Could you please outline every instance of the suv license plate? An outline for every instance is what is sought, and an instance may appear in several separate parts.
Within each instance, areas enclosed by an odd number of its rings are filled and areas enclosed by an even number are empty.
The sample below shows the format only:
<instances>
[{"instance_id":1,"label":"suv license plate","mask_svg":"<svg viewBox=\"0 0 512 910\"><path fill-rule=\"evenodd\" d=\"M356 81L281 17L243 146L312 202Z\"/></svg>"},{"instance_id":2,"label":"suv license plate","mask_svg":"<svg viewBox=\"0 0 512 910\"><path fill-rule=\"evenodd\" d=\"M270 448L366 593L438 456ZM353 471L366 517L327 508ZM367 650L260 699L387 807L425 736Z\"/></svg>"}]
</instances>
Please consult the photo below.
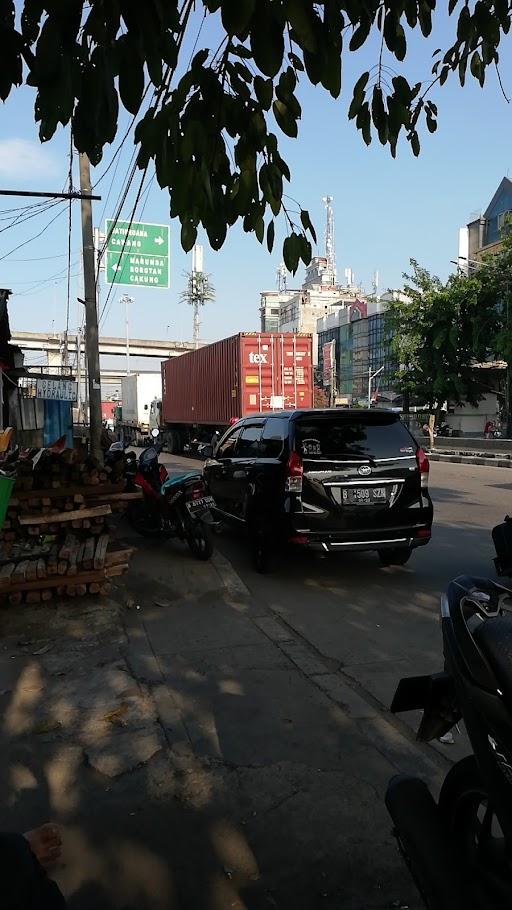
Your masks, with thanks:
<instances>
[{"instance_id":1,"label":"suv license plate","mask_svg":"<svg viewBox=\"0 0 512 910\"><path fill-rule=\"evenodd\" d=\"M369 505L383 503L387 503L387 492L385 487L372 487L368 488L360 487L343 489L342 501L346 505Z\"/></svg>"},{"instance_id":2,"label":"suv license plate","mask_svg":"<svg viewBox=\"0 0 512 910\"><path fill-rule=\"evenodd\" d=\"M215 504L213 496L207 496L205 497L187 502L186 504L188 511L192 514L199 511L207 511L212 508Z\"/></svg>"}]
</instances>

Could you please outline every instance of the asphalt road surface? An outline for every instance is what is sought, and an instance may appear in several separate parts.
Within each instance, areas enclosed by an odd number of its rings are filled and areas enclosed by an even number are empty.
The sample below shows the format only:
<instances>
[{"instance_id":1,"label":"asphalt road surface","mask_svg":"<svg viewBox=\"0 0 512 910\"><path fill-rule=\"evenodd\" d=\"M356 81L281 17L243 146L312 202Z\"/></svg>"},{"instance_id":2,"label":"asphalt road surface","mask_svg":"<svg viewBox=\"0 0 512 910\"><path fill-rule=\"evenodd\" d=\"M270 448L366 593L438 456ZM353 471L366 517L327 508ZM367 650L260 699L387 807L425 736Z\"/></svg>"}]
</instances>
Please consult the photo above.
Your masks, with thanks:
<instances>
[{"instance_id":1,"label":"asphalt road surface","mask_svg":"<svg viewBox=\"0 0 512 910\"><path fill-rule=\"evenodd\" d=\"M272 574L262 576L253 571L246 539L240 531L227 528L215 539L218 556L210 563L197 564L175 543L157 548L152 541L141 543L130 582L139 582L141 610L134 615L137 633L146 638L170 692L182 707L180 715L208 790L207 817L194 818L193 831L208 823L213 811L236 827L238 847L225 869L239 868L249 844L262 874L265 901L259 905L253 895L241 904L224 899L221 906L295 908L303 910L388 910L393 906L419 910L421 903L398 854L382 799L390 776L402 771L425 777L435 793L451 762L469 751L463 729L452 745L415 743L416 713L399 720L390 717L389 705L399 678L442 669L438 600L448 581L459 574L493 575L491 528L510 510L511 472L497 468L433 464L430 489L436 506L433 539L403 567L382 568L375 554L350 554L324 558L299 551L286 556ZM172 473L201 464L162 455ZM171 605L163 610L151 602L161 589ZM223 857L228 835L221 834L217 854ZM170 738L177 736L173 714L169 720ZM179 586L191 593L172 601ZM223 577L223 594L212 574L216 572ZM190 899L179 907L197 907L187 886ZM187 846L184 863L191 857Z\"/></svg>"},{"instance_id":2,"label":"asphalt road surface","mask_svg":"<svg viewBox=\"0 0 512 910\"><path fill-rule=\"evenodd\" d=\"M402 676L440 670L442 663L439 612L440 596L449 581L460 574L494 576L491 530L512 508L512 476L506 469L436 463L431 465L430 488L435 510L433 536L429 545L416 551L405 567L382 568L375 553L350 553L325 557L300 551L287 554L270 575L260 575L252 568L247 539L239 529L226 526L215 542L218 550L227 557L257 602L266 604L322 656L332 661L333 668L343 669L366 694L388 709L398 680ZM163 454L161 458L171 471L182 471L184 466L200 468L202 463Z\"/></svg>"}]
</instances>

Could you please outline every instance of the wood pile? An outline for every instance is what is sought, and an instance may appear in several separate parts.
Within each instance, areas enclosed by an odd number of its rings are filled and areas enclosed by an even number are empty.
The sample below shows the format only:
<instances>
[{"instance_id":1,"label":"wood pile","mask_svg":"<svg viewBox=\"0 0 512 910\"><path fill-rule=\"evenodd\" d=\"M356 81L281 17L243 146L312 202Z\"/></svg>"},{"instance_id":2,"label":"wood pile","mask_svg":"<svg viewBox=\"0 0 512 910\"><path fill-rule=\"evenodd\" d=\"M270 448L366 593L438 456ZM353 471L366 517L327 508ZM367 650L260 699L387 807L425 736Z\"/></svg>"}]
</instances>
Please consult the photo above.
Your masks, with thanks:
<instances>
[{"instance_id":1,"label":"wood pile","mask_svg":"<svg viewBox=\"0 0 512 910\"><path fill-rule=\"evenodd\" d=\"M0 537L0 597L14 604L48 602L54 595L74 597L88 594L108 594L111 588L111 578L122 575L128 568L133 548L116 548L108 518L115 512L124 510L132 500L141 498L139 492L126 491L126 483L119 465L112 471L97 464L90 458L80 461L76 450L57 451L48 448L21 457L6 456L0 468L15 476L15 483Z\"/></svg>"}]
</instances>

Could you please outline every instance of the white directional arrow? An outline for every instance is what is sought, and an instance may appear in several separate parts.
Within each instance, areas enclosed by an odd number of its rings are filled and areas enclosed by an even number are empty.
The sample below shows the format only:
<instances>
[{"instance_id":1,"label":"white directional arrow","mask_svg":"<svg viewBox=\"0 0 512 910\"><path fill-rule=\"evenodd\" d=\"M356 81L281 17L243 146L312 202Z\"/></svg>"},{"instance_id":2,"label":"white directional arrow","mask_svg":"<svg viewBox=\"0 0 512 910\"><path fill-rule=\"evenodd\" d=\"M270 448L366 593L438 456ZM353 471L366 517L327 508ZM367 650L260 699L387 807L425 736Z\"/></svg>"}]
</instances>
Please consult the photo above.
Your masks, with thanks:
<instances>
[{"instance_id":1,"label":"white directional arrow","mask_svg":"<svg viewBox=\"0 0 512 910\"><path fill-rule=\"evenodd\" d=\"M160 246L165 242L163 238L161 236L157 236L159 237L154 238L154 242Z\"/></svg>"}]
</instances>

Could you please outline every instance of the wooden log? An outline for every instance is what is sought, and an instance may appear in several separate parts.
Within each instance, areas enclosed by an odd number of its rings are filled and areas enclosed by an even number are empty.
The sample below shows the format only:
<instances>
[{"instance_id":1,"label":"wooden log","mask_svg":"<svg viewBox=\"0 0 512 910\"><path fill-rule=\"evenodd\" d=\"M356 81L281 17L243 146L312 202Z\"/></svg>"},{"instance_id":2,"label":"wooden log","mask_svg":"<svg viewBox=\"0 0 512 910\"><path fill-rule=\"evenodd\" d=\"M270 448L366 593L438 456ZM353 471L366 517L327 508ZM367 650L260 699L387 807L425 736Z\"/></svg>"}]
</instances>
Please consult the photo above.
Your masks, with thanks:
<instances>
[{"instance_id":1,"label":"wooden log","mask_svg":"<svg viewBox=\"0 0 512 910\"><path fill-rule=\"evenodd\" d=\"M83 558L83 566L84 570L89 570L93 568L94 558L96 545L96 541L94 537L88 537L85 543Z\"/></svg>"},{"instance_id":2,"label":"wooden log","mask_svg":"<svg viewBox=\"0 0 512 910\"><path fill-rule=\"evenodd\" d=\"M83 561L84 555L85 546L85 542L81 542L78 549L76 561L77 565L81 567Z\"/></svg>"},{"instance_id":3,"label":"wooden log","mask_svg":"<svg viewBox=\"0 0 512 910\"><path fill-rule=\"evenodd\" d=\"M109 539L109 534L102 534L97 541L94 556L94 569L98 570L104 567ZM93 543L95 542L93 537Z\"/></svg>"},{"instance_id":4,"label":"wooden log","mask_svg":"<svg viewBox=\"0 0 512 910\"><path fill-rule=\"evenodd\" d=\"M0 568L0 579L5 579L8 583L15 569L15 562L9 562L5 564Z\"/></svg>"},{"instance_id":5,"label":"wooden log","mask_svg":"<svg viewBox=\"0 0 512 910\"><path fill-rule=\"evenodd\" d=\"M81 505L85 503L85 498L83 494L81 493L75 493L73 499L75 504L77 505Z\"/></svg>"},{"instance_id":6,"label":"wooden log","mask_svg":"<svg viewBox=\"0 0 512 910\"><path fill-rule=\"evenodd\" d=\"M94 497L94 501L99 503L104 502L114 503L115 502L125 502L143 499L143 494L141 490L133 491L110 494L101 494Z\"/></svg>"},{"instance_id":7,"label":"wooden log","mask_svg":"<svg viewBox=\"0 0 512 910\"><path fill-rule=\"evenodd\" d=\"M57 489L44 489L44 496L41 500L41 504L46 508L50 508L54 499L69 498L74 498L75 495L82 496L84 501L88 498L92 497L96 498L98 494L106 494L123 492L125 481L109 482L102 484L94 489L90 489L84 488L82 478L77 474L77 483L64 485ZM18 508L21 502L34 497L34 491L16 491L14 498L11 497L10 504L10 508Z\"/></svg>"},{"instance_id":8,"label":"wooden log","mask_svg":"<svg viewBox=\"0 0 512 910\"><path fill-rule=\"evenodd\" d=\"M59 576L63 576L66 575L68 568L68 562L64 560L60 560L57 565L57 572Z\"/></svg>"},{"instance_id":9,"label":"wooden log","mask_svg":"<svg viewBox=\"0 0 512 910\"><path fill-rule=\"evenodd\" d=\"M79 596L85 596L87 593L87 585L85 584L77 584L76 587L76 595Z\"/></svg>"},{"instance_id":10,"label":"wooden log","mask_svg":"<svg viewBox=\"0 0 512 910\"><path fill-rule=\"evenodd\" d=\"M94 518L111 514L110 505L106 504L80 510L76 510L52 513L52 512L35 515L25 515L20 518L20 524L25 525L32 525L36 524L41 525L56 522L63 522L79 520L86 518Z\"/></svg>"},{"instance_id":11,"label":"wooden log","mask_svg":"<svg viewBox=\"0 0 512 910\"><path fill-rule=\"evenodd\" d=\"M47 576L47 572L46 563L44 559L40 558L37 562L37 577L40 579L45 579Z\"/></svg>"},{"instance_id":12,"label":"wooden log","mask_svg":"<svg viewBox=\"0 0 512 910\"><path fill-rule=\"evenodd\" d=\"M76 564L70 564L67 570L67 575L68 577L77 575L78 571L78 568Z\"/></svg>"},{"instance_id":13,"label":"wooden log","mask_svg":"<svg viewBox=\"0 0 512 910\"><path fill-rule=\"evenodd\" d=\"M20 591L39 590L62 588L65 590L69 584L63 576L55 576L29 582L28 581L12 583L10 587L4 591L0 591L0 593L12 593ZM80 572L73 577L72 586L79 584L87 584L96 582L102 584L108 580L105 571L93 571L89 572Z\"/></svg>"},{"instance_id":14,"label":"wooden log","mask_svg":"<svg viewBox=\"0 0 512 910\"><path fill-rule=\"evenodd\" d=\"M75 597L77 593L77 586L73 584L74 585L68 585L65 590L66 595L69 597Z\"/></svg>"},{"instance_id":15,"label":"wooden log","mask_svg":"<svg viewBox=\"0 0 512 910\"><path fill-rule=\"evenodd\" d=\"M105 566L112 566L120 564L127 564L132 556L134 552L136 552L135 548L124 548L119 550L107 552L105 559Z\"/></svg>"},{"instance_id":16,"label":"wooden log","mask_svg":"<svg viewBox=\"0 0 512 910\"><path fill-rule=\"evenodd\" d=\"M82 522L82 526L84 530L88 530L91 528L91 524L92 524L90 519L84 519Z\"/></svg>"},{"instance_id":17,"label":"wooden log","mask_svg":"<svg viewBox=\"0 0 512 910\"><path fill-rule=\"evenodd\" d=\"M34 525L36 526L30 526L28 529L28 535L33 537L40 536L40 529L38 525Z\"/></svg>"},{"instance_id":18,"label":"wooden log","mask_svg":"<svg viewBox=\"0 0 512 910\"><path fill-rule=\"evenodd\" d=\"M31 590L26 592L25 599L26 604L35 604L41 602L41 592L38 590Z\"/></svg>"},{"instance_id":19,"label":"wooden log","mask_svg":"<svg viewBox=\"0 0 512 910\"><path fill-rule=\"evenodd\" d=\"M12 580L16 583L23 582L26 580L26 576L28 565L28 560L23 560L17 564L13 573Z\"/></svg>"},{"instance_id":20,"label":"wooden log","mask_svg":"<svg viewBox=\"0 0 512 910\"><path fill-rule=\"evenodd\" d=\"M72 528L76 530L78 530L82 528L82 521L78 520L73 520L72 523Z\"/></svg>"},{"instance_id":21,"label":"wooden log","mask_svg":"<svg viewBox=\"0 0 512 910\"><path fill-rule=\"evenodd\" d=\"M58 561L54 559L49 559L47 563L47 576L52 577L58 575Z\"/></svg>"},{"instance_id":22,"label":"wooden log","mask_svg":"<svg viewBox=\"0 0 512 910\"><path fill-rule=\"evenodd\" d=\"M13 592L9 594L9 603L12 605L17 605L21 603L23 598L23 594L20 592Z\"/></svg>"},{"instance_id":23,"label":"wooden log","mask_svg":"<svg viewBox=\"0 0 512 910\"><path fill-rule=\"evenodd\" d=\"M111 593L112 587L111 583L109 582L105 582L101 585L100 590L100 594L103 596L107 596Z\"/></svg>"},{"instance_id":24,"label":"wooden log","mask_svg":"<svg viewBox=\"0 0 512 910\"><path fill-rule=\"evenodd\" d=\"M65 538L64 542L59 552L59 559L70 559L71 553L75 545L76 541L75 535L68 533Z\"/></svg>"},{"instance_id":25,"label":"wooden log","mask_svg":"<svg viewBox=\"0 0 512 910\"><path fill-rule=\"evenodd\" d=\"M115 577L119 576L123 574L129 569L129 566L126 562L121 564L112 566L105 568L105 576L108 578Z\"/></svg>"},{"instance_id":26,"label":"wooden log","mask_svg":"<svg viewBox=\"0 0 512 910\"><path fill-rule=\"evenodd\" d=\"M89 593L92 595L96 595L100 593L101 591L101 584L97 582L94 582L89 584Z\"/></svg>"},{"instance_id":27,"label":"wooden log","mask_svg":"<svg viewBox=\"0 0 512 910\"><path fill-rule=\"evenodd\" d=\"M28 562L26 574L26 581L34 581L37 577L37 560L32 560Z\"/></svg>"},{"instance_id":28,"label":"wooden log","mask_svg":"<svg viewBox=\"0 0 512 910\"><path fill-rule=\"evenodd\" d=\"M53 593L51 589L45 589L40 592L42 601L45 602L51 601L53 597Z\"/></svg>"}]
</instances>

